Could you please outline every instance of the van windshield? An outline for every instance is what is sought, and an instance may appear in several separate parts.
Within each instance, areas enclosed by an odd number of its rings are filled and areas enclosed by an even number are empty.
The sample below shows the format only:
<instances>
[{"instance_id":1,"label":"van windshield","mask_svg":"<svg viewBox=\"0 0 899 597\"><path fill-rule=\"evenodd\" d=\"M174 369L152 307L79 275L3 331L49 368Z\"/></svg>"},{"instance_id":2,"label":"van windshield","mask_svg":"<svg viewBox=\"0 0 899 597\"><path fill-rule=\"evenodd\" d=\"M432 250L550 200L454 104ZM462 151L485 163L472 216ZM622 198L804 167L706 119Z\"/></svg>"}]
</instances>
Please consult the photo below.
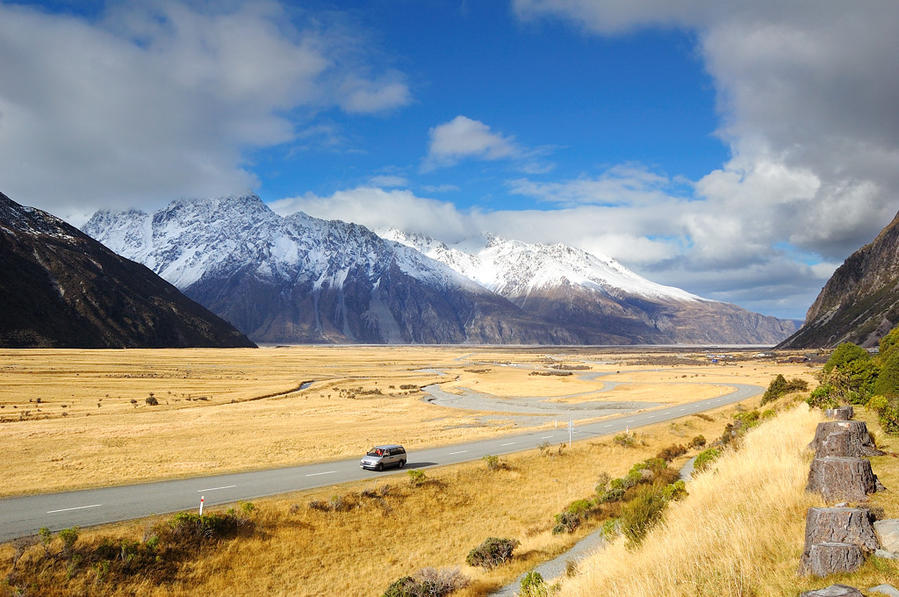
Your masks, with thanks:
<instances>
[{"instance_id":1,"label":"van windshield","mask_svg":"<svg viewBox=\"0 0 899 597\"><path fill-rule=\"evenodd\" d=\"M382 456L387 454L387 450L379 448L373 448L367 452L366 455L369 456Z\"/></svg>"}]
</instances>

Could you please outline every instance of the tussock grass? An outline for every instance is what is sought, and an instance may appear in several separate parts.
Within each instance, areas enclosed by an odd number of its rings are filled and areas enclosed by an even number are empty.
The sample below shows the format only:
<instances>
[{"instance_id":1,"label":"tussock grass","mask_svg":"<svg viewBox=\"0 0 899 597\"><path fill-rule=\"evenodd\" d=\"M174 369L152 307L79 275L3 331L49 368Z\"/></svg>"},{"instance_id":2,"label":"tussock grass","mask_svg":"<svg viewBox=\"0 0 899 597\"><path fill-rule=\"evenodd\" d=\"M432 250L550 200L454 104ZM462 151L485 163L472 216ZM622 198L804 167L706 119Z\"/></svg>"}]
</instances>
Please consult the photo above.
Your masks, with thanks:
<instances>
[{"instance_id":1,"label":"tussock grass","mask_svg":"<svg viewBox=\"0 0 899 597\"><path fill-rule=\"evenodd\" d=\"M729 450L707 471L688 486L689 495L684 501L671 504L665 514L663 523L650 532L639 550L629 551L622 540L599 551L579 566L582 573L562 586L561 596L624 595L631 597L667 595L674 597L771 595L794 596L801 590L826 586L834 582L856 582L864 588L880 582L896 582L899 573L894 565L875 559L854 575L842 575L837 579L801 578L797 576L798 562L803 549L805 518L808 507L824 505L821 497L804 492L811 455L805 449L822 417L820 411L811 411L804 405L800 405L747 433L738 452Z\"/></svg>"}]
</instances>

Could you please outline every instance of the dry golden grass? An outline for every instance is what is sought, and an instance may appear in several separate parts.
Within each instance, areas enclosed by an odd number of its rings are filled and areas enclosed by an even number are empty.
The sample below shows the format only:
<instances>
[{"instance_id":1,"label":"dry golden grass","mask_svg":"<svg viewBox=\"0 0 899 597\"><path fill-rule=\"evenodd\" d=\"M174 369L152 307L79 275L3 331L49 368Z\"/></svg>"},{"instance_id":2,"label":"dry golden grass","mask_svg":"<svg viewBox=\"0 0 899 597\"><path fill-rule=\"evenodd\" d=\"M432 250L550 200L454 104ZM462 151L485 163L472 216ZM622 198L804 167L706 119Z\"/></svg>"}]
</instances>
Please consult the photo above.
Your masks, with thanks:
<instances>
[{"instance_id":1,"label":"dry golden grass","mask_svg":"<svg viewBox=\"0 0 899 597\"><path fill-rule=\"evenodd\" d=\"M533 451L502 458L511 468L489 472L482 461L425 471L434 483L412 489L404 472L376 483L360 482L257 501L256 531L252 537L228 541L185 567L171 585L159 586L140 581L115 587L96 582L96 571L83 569L66 582L64 567L46 579L47 585L65 587L69 594L120 595L379 595L395 579L426 567L458 567L474 581L459 597L484 595L571 546L589 530L589 526L572 535L552 535L553 516L573 500L592 496L598 474L623 475L632 464L650 457L674 442L681 443L698 434L716 438L730 419L733 407L711 413L710 421L696 417L639 430L637 448L618 447L608 440L579 442L559 455L545 456ZM490 535L522 540L513 562L488 573L464 565L466 553ZM307 507L310 500L325 500L380 487L387 482L393 487L382 504L378 499L355 497L362 506L346 512L318 512ZM139 541L149 521L139 521L83 531L80 541L89 544L102 536L128 537ZM12 547L0 545L1 574L8 574ZM24 565L42 549L36 546L20 565Z\"/></svg>"},{"instance_id":2,"label":"dry golden grass","mask_svg":"<svg viewBox=\"0 0 899 597\"><path fill-rule=\"evenodd\" d=\"M740 451L725 453L713 469L690 484L688 498L671 505L662 524L649 534L640 549L630 553L620 541L595 554L581 565L582 574L563 584L561 596L611 595L646 596L794 596L800 591L842 582L864 588L883 582L899 583L899 566L873 557L860 572L826 579L798 578L797 570L804 539L806 509L823 504L821 497L804 492L811 455L805 449L822 415L802 405L749 432ZM874 461L875 471L887 479L895 479L897 461L881 458ZM892 502L890 509L895 512L895 498L884 493L873 498Z\"/></svg>"},{"instance_id":3,"label":"dry golden grass","mask_svg":"<svg viewBox=\"0 0 899 597\"><path fill-rule=\"evenodd\" d=\"M490 387L504 396L563 395L600 388L605 379L635 381L600 396L607 400L636 399L671 402L702 399L723 391L715 386L679 385L683 382L753 383L764 386L777 374L810 376L812 368L751 361L737 365L681 366L622 365L632 353L573 350L451 347L372 347L318 346L255 349L115 350L0 350L0 452L5 456L0 472L0 495L44 492L203 474L211 474L353 457L374 444L399 441L411 449L488 437L515 430L521 423L506 416L486 419L480 413L436 406L423 402L419 391L400 387L446 381L477 389ZM594 371L620 371L619 375L588 382L567 377L527 376L528 370L498 365L509 362L530 367L546 366L548 353L568 364L589 362ZM144 401L152 391L160 405L151 407ZM299 383L316 380L307 390L296 390ZM422 369L445 369L445 378Z\"/></svg>"}]
</instances>

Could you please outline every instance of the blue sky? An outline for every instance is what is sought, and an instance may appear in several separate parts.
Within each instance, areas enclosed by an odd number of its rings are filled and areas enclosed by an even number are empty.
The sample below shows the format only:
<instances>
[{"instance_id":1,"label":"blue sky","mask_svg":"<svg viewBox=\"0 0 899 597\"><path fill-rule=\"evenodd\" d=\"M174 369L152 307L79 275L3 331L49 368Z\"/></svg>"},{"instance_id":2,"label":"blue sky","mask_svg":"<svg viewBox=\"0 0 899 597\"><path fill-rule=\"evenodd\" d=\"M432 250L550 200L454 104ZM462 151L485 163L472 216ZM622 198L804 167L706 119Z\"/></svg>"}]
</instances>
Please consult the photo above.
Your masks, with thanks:
<instances>
[{"instance_id":1,"label":"blue sky","mask_svg":"<svg viewBox=\"0 0 899 597\"><path fill-rule=\"evenodd\" d=\"M840 0L760 1L731 5L711 0L573 0L316 2L151 0L144 2L0 2L0 189L17 201L43 208L80 225L96 208L158 208L173 198L255 192L282 214L301 209L315 216L350 220L376 228L391 225L454 242L485 231L533 242L563 242L613 257L651 279L768 314L800 319L834 268L891 220L899 206L899 86L894 57L899 54L899 4L877 0L847 9Z\"/></svg>"}]
</instances>

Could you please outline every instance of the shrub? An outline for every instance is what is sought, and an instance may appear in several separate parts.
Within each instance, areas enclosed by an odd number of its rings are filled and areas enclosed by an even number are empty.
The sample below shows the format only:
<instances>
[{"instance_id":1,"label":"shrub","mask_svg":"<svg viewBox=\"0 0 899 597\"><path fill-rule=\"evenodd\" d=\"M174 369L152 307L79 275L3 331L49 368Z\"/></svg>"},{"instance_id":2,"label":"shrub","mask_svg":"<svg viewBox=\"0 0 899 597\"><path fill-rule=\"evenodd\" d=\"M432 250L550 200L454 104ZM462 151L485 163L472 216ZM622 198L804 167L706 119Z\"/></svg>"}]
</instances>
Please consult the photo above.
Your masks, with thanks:
<instances>
[{"instance_id":1,"label":"shrub","mask_svg":"<svg viewBox=\"0 0 899 597\"><path fill-rule=\"evenodd\" d=\"M79 527L73 527L71 528L67 528L59 531L58 536L63 542L63 554L67 557L72 557L74 546L79 536Z\"/></svg>"},{"instance_id":2,"label":"shrub","mask_svg":"<svg viewBox=\"0 0 899 597\"><path fill-rule=\"evenodd\" d=\"M519 597L547 597L549 594L549 589L544 579L540 573L536 571L530 571L521 579Z\"/></svg>"},{"instance_id":3,"label":"shrub","mask_svg":"<svg viewBox=\"0 0 899 597\"><path fill-rule=\"evenodd\" d=\"M393 582L383 594L383 597L443 597L469 585L469 580L456 569L449 569L439 570L432 568L424 568L413 576L405 576Z\"/></svg>"},{"instance_id":4,"label":"shrub","mask_svg":"<svg viewBox=\"0 0 899 597\"><path fill-rule=\"evenodd\" d=\"M836 397L837 391L831 384L825 383L820 385L812 391L809 397L806 401L810 407L822 409L832 408L837 407L839 403Z\"/></svg>"},{"instance_id":5,"label":"shrub","mask_svg":"<svg viewBox=\"0 0 899 597\"><path fill-rule=\"evenodd\" d=\"M703 451L696 458L694 462L694 471L701 472L708 469L711 465L720 455L720 450L714 447Z\"/></svg>"},{"instance_id":6,"label":"shrub","mask_svg":"<svg viewBox=\"0 0 899 597\"><path fill-rule=\"evenodd\" d=\"M409 477L410 484L414 487L420 487L427 482L427 478L424 472L419 470L408 470L407 473Z\"/></svg>"},{"instance_id":7,"label":"shrub","mask_svg":"<svg viewBox=\"0 0 899 597\"><path fill-rule=\"evenodd\" d=\"M155 406L159 404L158 399L152 394L154 393L150 393L150 394L145 400L146 405Z\"/></svg>"},{"instance_id":8,"label":"shrub","mask_svg":"<svg viewBox=\"0 0 899 597\"><path fill-rule=\"evenodd\" d=\"M877 379L873 387L873 393L889 397L899 396L899 350L895 350L883 360Z\"/></svg>"},{"instance_id":9,"label":"shrub","mask_svg":"<svg viewBox=\"0 0 899 597\"><path fill-rule=\"evenodd\" d=\"M500 470L498 469L502 468L498 456L492 455L485 455L482 459L486 464L488 470L493 471Z\"/></svg>"},{"instance_id":10,"label":"shrub","mask_svg":"<svg viewBox=\"0 0 899 597\"><path fill-rule=\"evenodd\" d=\"M621 433L614 436L612 441L616 445L624 447L635 447L636 443L636 439L634 435L629 433Z\"/></svg>"},{"instance_id":11,"label":"shrub","mask_svg":"<svg viewBox=\"0 0 899 597\"><path fill-rule=\"evenodd\" d=\"M761 405L764 405L772 401L776 400L785 395L794 392L805 391L809 388L807 382L796 377L788 382L782 374L778 374L775 378L769 385L761 400Z\"/></svg>"},{"instance_id":12,"label":"shrub","mask_svg":"<svg viewBox=\"0 0 899 597\"><path fill-rule=\"evenodd\" d=\"M481 544L470 551L466 558L466 564L473 566L479 566L487 570L490 570L504 563L512 557L512 553L515 547L519 546L519 541L512 539L489 537Z\"/></svg>"},{"instance_id":13,"label":"shrub","mask_svg":"<svg viewBox=\"0 0 899 597\"><path fill-rule=\"evenodd\" d=\"M706 438L702 435L697 435L690 441L689 446L691 448L700 448L706 445Z\"/></svg>"},{"instance_id":14,"label":"shrub","mask_svg":"<svg viewBox=\"0 0 899 597\"><path fill-rule=\"evenodd\" d=\"M619 519L621 531L627 539L628 546L632 548L639 545L647 533L657 522L661 520L663 511L668 501L665 496L665 488L655 485L642 488L634 498L622 507Z\"/></svg>"},{"instance_id":15,"label":"shrub","mask_svg":"<svg viewBox=\"0 0 899 597\"><path fill-rule=\"evenodd\" d=\"M605 540L611 542L620 535L620 522L618 518L612 518L605 521L602 526L600 532Z\"/></svg>"},{"instance_id":16,"label":"shrub","mask_svg":"<svg viewBox=\"0 0 899 597\"><path fill-rule=\"evenodd\" d=\"M687 448L682 445L674 444L661 450L656 456L656 457L664 460L670 462L687 452Z\"/></svg>"}]
</instances>

